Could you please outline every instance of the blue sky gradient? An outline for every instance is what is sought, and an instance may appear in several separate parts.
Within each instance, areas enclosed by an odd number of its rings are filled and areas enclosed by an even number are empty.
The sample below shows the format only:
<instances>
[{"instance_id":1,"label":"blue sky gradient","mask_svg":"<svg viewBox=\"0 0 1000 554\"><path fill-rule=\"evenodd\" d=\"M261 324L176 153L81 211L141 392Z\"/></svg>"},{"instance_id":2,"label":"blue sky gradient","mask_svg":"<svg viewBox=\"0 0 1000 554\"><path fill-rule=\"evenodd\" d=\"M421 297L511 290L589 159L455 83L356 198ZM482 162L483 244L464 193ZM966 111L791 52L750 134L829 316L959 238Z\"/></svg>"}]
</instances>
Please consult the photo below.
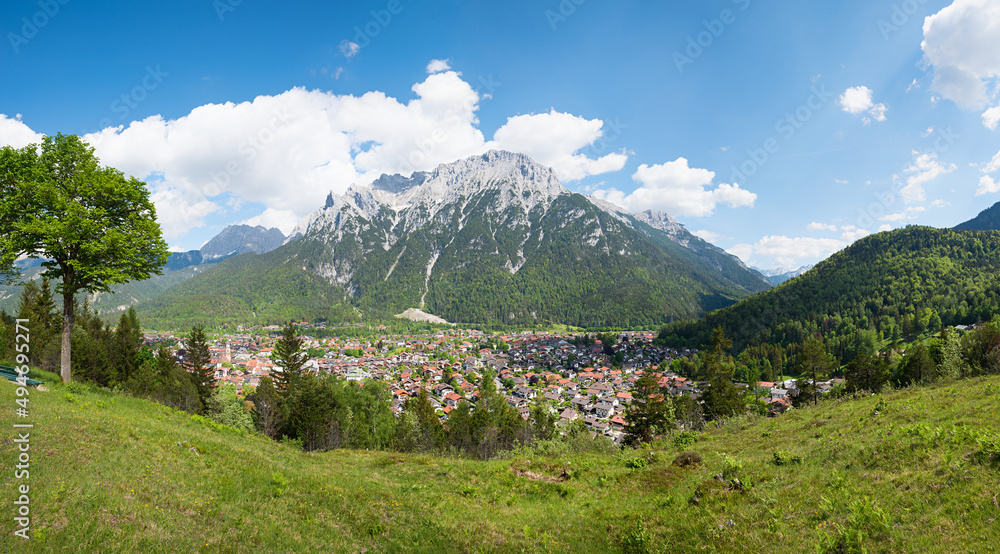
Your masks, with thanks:
<instances>
[{"instance_id":1,"label":"blue sky gradient","mask_svg":"<svg viewBox=\"0 0 1000 554\"><path fill-rule=\"evenodd\" d=\"M246 222L280 226L286 232L329 193L388 171L404 170L405 144L391 149L389 142L420 144L441 124L446 135L413 169L426 169L491 146L520 150L553 167L570 190L599 195L633 210L662 209L697 233L758 267L795 267L820 260L865 234L909 224L953 226L1000 200L1000 138L996 126L1000 58L1000 8L991 0L939 0L811 2L740 0L661 2L574 0L488 2L391 0L363 2L184 0L161 3L42 1L5 3L1 18L0 70L8 86L0 88L0 143L21 147L47 133L89 134L102 160L148 182L173 249L196 249L229 223ZM194 160L183 143L192 136L205 140ZM211 184L235 159L237 167L222 187ZM263 137L268 144L247 148L248 136Z\"/></svg>"}]
</instances>

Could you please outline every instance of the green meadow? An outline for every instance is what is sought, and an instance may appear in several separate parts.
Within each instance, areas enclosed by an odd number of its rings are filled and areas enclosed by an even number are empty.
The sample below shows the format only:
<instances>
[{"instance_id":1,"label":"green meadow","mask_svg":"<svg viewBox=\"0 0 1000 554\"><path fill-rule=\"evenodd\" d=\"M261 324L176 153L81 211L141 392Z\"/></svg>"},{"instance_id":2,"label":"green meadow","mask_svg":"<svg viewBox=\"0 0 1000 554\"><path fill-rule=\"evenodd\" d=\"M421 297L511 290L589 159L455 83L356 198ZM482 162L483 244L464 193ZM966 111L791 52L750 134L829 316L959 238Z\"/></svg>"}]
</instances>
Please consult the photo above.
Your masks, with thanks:
<instances>
[{"instance_id":1,"label":"green meadow","mask_svg":"<svg viewBox=\"0 0 1000 554\"><path fill-rule=\"evenodd\" d=\"M1000 377L955 381L874 396L821 402L818 407L791 411L775 419L737 418L699 433L677 433L646 448L613 454L577 453L555 442L486 462L453 457L344 450L314 453L244 433L143 400L79 384L61 385L54 374L40 373L48 391L30 390L29 418L18 418L14 383L0 382L2 491L0 551L7 552L741 552L996 552L1000 546ZM15 478L19 443L11 423L34 423L30 433L30 477ZM30 486L30 540L15 536L18 486Z\"/></svg>"}]
</instances>

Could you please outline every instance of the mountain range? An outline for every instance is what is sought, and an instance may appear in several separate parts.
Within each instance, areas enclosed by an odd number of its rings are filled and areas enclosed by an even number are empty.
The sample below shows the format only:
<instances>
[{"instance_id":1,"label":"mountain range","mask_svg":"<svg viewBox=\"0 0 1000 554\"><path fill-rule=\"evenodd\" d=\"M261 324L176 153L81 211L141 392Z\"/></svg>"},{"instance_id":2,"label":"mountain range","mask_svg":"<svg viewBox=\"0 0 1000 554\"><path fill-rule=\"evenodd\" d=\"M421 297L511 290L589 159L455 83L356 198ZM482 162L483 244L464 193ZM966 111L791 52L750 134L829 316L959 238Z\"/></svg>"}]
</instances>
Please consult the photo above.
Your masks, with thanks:
<instances>
[{"instance_id":1,"label":"mountain range","mask_svg":"<svg viewBox=\"0 0 1000 554\"><path fill-rule=\"evenodd\" d=\"M806 265L793 270L789 270L784 268L765 269L755 268L758 271L774 285L779 285L795 277L798 277L814 267L814 265Z\"/></svg>"},{"instance_id":2,"label":"mountain range","mask_svg":"<svg viewBox=\"0 0 1000 554\"><path fill-rule=\"evenodd\" d=\"M652 211L632 214L604 201L573 193L560 184L553 171L520 154L493 151L408 176L386 174L367 185L353 185L343 195L331 193L323 206L301 220L284 246L246 261L249 254L222 261L150 303L141 312L158 321L183 317L176 309L179 301L185 314L216 313L221 305L229 306L228 315L256 321L277 302L297 304L300 310L283 311L281 318L384 317L415 307L454 322L508 324L562 323L586 327L653 325L702 314L771 287L766 279L733 256L695 236L668 215ZM310 297L331 299L325 305L303 300ZM296 287L279 286L295 274Z\"/></svg>"},{"instance_id":3,"label":"mountain range","mask_svg":"<svg viewBox=\"0 0 1000 554\"><path fill-rule=\"evenodd\" d=\"M229 225L222 232L211 239L198 250L171 253L165 269L170 270L177 270L192 266L218 262L229 257L249 252L260 253L266 253L283 245L287 237L277 228L266 228L262 226L236 225Z\"/></svg>"},{"instance_id":4,"label":"mountain range","mask_svg":"<svg viewBox=\"0 0 1000 554\"><path fill-rule=\"evenodd\" d=\"M759 271L692 233L666 213L648 210L634 214L601 199L571 192L560 184L553 171L520 154L493 151L410 175L383 175L368 185L352 185L344 194L329 193L325 204L301 220L290 236L259 226L230 226L199 250L172 254L163 276L115 287L114 293L91 297L100 314L112 316L132 304L153 327L187 327L195 323L276 323L290 319L344 321L381 320L416 308L453 322L498 325L566 324L590 328L658 325L680 320L691 320L749 297L753 312L767 313L765 303L782 298L780 291L754 296L777 285L835 291L851 271L851 253L883 238L867 238L812 269ZM991 214L1000 214L1000 203L957 228L990 228ZM11 312L16 307L17 288L0 287L0 306ZM811 303L799 318L839 313L839 307ZM714 314L705 325L743 316L744 304ZM700 340L706 329L672 326L679 339ZM962 321L979 312L978 304L972 311L943 312L942 316ZM889 237L885 249L913 234L894 232L875 235ZM930 255L908 243L908 260ZM829 263L845 271L830 282ZM865 292L854 286L842 304ZM29 278L38 264L25 263L24 273ZM893 313L897 325L903 325L899 309ZM828 294L815 294L813 300L828 298ZM868 279L862 270L853 279ZM934 292L920 289L918 298ZM791 313L777 318L786 323Z\"/></svg>"}]
</instances>

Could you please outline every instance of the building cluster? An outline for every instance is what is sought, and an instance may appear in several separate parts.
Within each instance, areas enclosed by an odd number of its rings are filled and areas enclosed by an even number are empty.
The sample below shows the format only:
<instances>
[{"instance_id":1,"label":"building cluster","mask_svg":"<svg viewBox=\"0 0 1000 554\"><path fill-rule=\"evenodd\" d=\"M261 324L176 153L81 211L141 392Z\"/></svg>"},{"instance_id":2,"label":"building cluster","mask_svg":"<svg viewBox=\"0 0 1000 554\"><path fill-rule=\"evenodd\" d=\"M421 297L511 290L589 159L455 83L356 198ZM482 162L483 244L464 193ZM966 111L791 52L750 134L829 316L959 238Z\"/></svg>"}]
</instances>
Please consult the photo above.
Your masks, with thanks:
<instances>
[{"instance_id":1,"label":"building cluster","mask_svg":"<svg viewBox=\"0 0 1000 554\"><path fill-rule=\"evenodd\" d=\"M660 370L661 364L694 352L653 345L656 332L629 332L619 334L613 350L587 335L571 333L526 332L492 335L475 330L445 330L432 334L383 336L360 338L313 338L305 326L299 327L305 338L303 346L309 353L305 369L318 374L331 374L355 381L374 380L384 382L392 393L392 410L399 415L405 408L407 400L425 390L443 422L464 401L474 409L482 394L480 388L484 376L492 374L497 391L527 420L535 402L544 402L562 427L580 419L592 432L619 440L625 424L624 414L631 400L632 385L644 372L655 371L673 394L698 394L698 390L685 378ZM260 384L261 379L281 371L270 358L281 328L274 327L219 336L210 343L211 360L218 384L232 384L244 395ZM150 341L172 337L148 337ZM179 354L184 352L181 340Z\"/></svg>"},{"instance_id":2,"label":"building cluster","mask_svg":"<svg viewBox=\"0 0 1000 554\"><path fill-rule=\"evenodd\" d=\"M652 372L662 389L673 395L687 394L697 398L702 394L696 383L667 369L671 361L696 352L654 345L655 332L626 332L617 335L614 348L608 348L593 336L573 333L525 332L497 335L474 330L445 330L432 334L388 335L360 338L315 338L309 335L309 325L300 326L308 356L305 370L321 375L330 374L352 381L381 381L391 392L393 413L402 414L409 399L425 391L443 423L463 401L474 409L482 395L481 387L485 375L492 375L496 390L527 420L533 406L541 401L557 418L557 425L565 427L579 421L594 433L619 441L626 425L625 413L632 401L633 384L646 372ZM275 326L219 336L209 346L217 383L234 385L242 395L250 392L266 377L281 371L270 358L281 328ZM775 415L791 406L791 398L797 393L795 380L774 383L764 382L754 383L757 395ZM837 383L833 380L817 383L821 393ZM147 336L149 342L174 338L160 334ZM179 354L185 353L181 340Z\"/></svg>"}]
</instances>

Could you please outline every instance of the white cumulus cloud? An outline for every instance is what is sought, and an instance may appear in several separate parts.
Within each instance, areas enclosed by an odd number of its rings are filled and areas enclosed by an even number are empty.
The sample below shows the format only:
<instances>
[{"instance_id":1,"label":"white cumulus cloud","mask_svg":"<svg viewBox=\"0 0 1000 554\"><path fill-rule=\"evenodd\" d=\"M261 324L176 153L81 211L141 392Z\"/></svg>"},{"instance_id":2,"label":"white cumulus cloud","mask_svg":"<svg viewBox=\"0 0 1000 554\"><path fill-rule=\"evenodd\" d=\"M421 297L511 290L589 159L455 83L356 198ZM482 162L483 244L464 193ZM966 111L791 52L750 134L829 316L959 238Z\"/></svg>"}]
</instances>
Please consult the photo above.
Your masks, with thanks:
<instances>
[{"instance_id":1,"label":"white cumulus cloud","mask_svg":"<svg viewBox=\"0 0 1000 554\"><path fill-rule=\"evenodd\" d=\"M995 106L983 113L983 124L994 130L1000 115L995 96L991 98L988 88L1000 75L1000 16L1000 3L995 0L955 0L952 4L925 19L923 27L924 38L921 44L924 64L933 68L934 76L930 89L966 109L981 109L991 104Z\"/></svg>"},{"instance_id":2,"label":"white cumulus cloud","mask_svg":"<svg viewBox=\"0 0 1000 554\"><path fill-rule=\"evenodd\" d=\"M991 173L995 171L1000 170L1000 151L998 151L996 155L995 154L989 163L983 168L983 173Z\"/></svg>"},{"instance_id":3,"label":"white cumulus cloud","mask_svg":"<svg viewBox=\"0 0 1000 554\"><path fill-rule=\"evenodd\" d=\"M650 166L643 163L631 177L642 186L627 194L614 188L594 191L594 195L619 205L633 212L654 209L664 211L673 215L698 217L711 215L717 205L721 203L734 207L752 207L758 195L741 188L736 184L722 183L711 189L715 173L706 169L689 167L687 159L681 157L674 161Z\"/></svg>"},{"instance_id":4,"label":"white cumulus cloud","mask_svg":"<svg viewBox=\"0 0 1000 554\"><path fill-rule=\"evenodd\" d=\"M807 260L823 259L847 246L846 242L840 239L832 238L792 237L771 235L764 237L753 246L753 255L772 258L777 266L788 267L797 267Z\"/></svg>"},{"instance_id":5,"label":"white cumulus cloud","mask_svg":"<svg viewBox=\"0 0 1000 554\"><path fill-rule=\"evenodd\" d=\"M449 59L433 59L427 64L426 70L428 74L432 74L441 72L446 71L451 69L449 62Z\"/></svg>"},{"instance_id":6,"label":"white cumulus cloud","mask_svg":"<svg viewBox=\"0 0 1000 554\"><path fill-rule=\"evenodd\" d=\"M101 162L147 182L166 239L173 244L191 230L251 202L263 205L266 211L246 221L288 231L296 220L321 206L329 191L342 193L352 184L366 184L384 173L411 174L496 148L522 152L555 169L560 179L569 180L621 169L627 158L626 154L588 155L587 151L603 133L601 121L556 112L512 118L487 141L478 125L479 94L456 72L449 70L428 75L424 81L412 85L413 98L397 99L376 91L357 96L298 88L245 102L203 105L174 120L156 115L122 126L108 128L82 137L93 145ZM0 142L19 147L42 138L18 119L0 114Z\"/></svg>"},{"instance_id":7,"label":"white cumulus cloud","mask_svg":"<svg viewBox=\"0 0 1000 554\"><path fill-rule=\"evenodd\" d=\"M0 114L0 146L10 146L14 148L22 148L30 144L41 142L42 135L33 131L25 124L21 120L20 114L10 118L3 114Z\"/></svg>"},{"instance_id":8,"label":"white cumulus cloud","mask_svg":"<svg viewBox=\"0 0 1000 554\"><path fill-rule=\"evenodd\" d=\"M906 180L907 184L899 191L905 203L923 202L926 198L924 185L941 175L957 169L957 165L953 164L947 166L940 163L937 159L937 154L933 152L921 153L913 151L915 159L903 172L910 174Z\"/></svg>"},{"instance_id":9,"label":"white cumulus cloud","mask_svg":"<svg viewBox=\"0 0 1000 554\"><path fill-rule=\"evenodd\" d=\"M282 231L285 235L289 235L294 229L300 217L294 212L290 210L278 210L271 208L267 208L263 213L240 222L240 224L255 226L260 225L266 228L277 228Z\"/></svg>"},{"instance_id":10,"label":"white cumulus cloud","mask_svg":"<svg viewBox=\"0 0 1000 554\"><path fill-rule=\"evenodd\" d=\"M814 237L793 237L778 235L763 236L756 244L740 244L730 248L728 252L741 258L744 262L751 263L760 267L799 267L807 263L815 263L848 246L860 239L871 234L868 230L853 225L837 226L813 222L809 226L810 230L840 231L839 237L818 238Z\"/></svg>"},{"instance_id":11,"label":"white cumulus cloud","mask_svg":"<svg viewBox=\"0 0 1000 554\"><path fill-rule=\"evenodd\" d=\"M691 233L701 238L710 243L714 243L725 237L721 234L706 230L698 230Z\"/></svg>"},{"instance_id":12,"label":"white cumulus cloud","mask_svg":"<svg viewBox=\"0 0 1000 554\"><path fill-rule=\"evenodd\" d=\"M983 175L980 179L977 190L975 194L977 196L993 193L1000 192L1000 183L987 175Z\"/></svg>"},{"instance_id":13,"label":"white cumulus cloud","mask_svg":"<svg viewBox=\"0 0 1000 554\"><path fill-rule=\"evenodd\" d=\"M998 123L1000 123L1000 106L996 106L988 109L982 114L982 121L984 126L991 130L996 130Z\"/></svg>"},{"instance_id":14,"label":"white cumulus cloud","mask_svg":"<svg viewBox=\"0 0 1000 554\"><path fill-rule=\"evenodd\" d=\"M812 222L807 225L807 229L811 231L821 231L823 230L834 231L838 230L836 226L831 224L826 224L818 222Z\"/></svg>"},{"instance_id":15,"label":"white cumulus cloud","mask_svg":"<svg viewBox=\"0 0 1000 554\"><path fill-rule=\"evenodd\" d=\"M873 91L869 88L865 86L849 87L839 98L839 102L844 112L855 115L867 112L877 121L886 121L885 113L887 109L886 105L881 103L874 103L872 99L873 95ZM865 119L866 123L869 121L867 117Z\"/></svg>"},{"instance_id":16,"label":"white cumulus cloud","mask_svg":"<svg viewBox=\"0 0 1000 554\"><path fill-rule=\"evenodd\" d=\"M753 245L742 243L733 246L726 250L729 253L741 259L745 263L749 263L753 254Z\"/></svg>"},{"instance_id":17,"label":"white cumulus cloud","mask_svg":"<svg viewBox=\"0 0 1000 554\"><path fill-rule=\"evenodd\" d=\"M495 132L490 148L517 151L528 155L538 162L554 169L561 180L578 180L587 176L617 171L623 168L629 156L623 153L610 153L594 159L579 151L593 144L604 135L603 122L598 119L590 120L567 113L560 113L553 109L548 113L520 115L509 118L505 124Z\"/></svg>"}]
</instances>

